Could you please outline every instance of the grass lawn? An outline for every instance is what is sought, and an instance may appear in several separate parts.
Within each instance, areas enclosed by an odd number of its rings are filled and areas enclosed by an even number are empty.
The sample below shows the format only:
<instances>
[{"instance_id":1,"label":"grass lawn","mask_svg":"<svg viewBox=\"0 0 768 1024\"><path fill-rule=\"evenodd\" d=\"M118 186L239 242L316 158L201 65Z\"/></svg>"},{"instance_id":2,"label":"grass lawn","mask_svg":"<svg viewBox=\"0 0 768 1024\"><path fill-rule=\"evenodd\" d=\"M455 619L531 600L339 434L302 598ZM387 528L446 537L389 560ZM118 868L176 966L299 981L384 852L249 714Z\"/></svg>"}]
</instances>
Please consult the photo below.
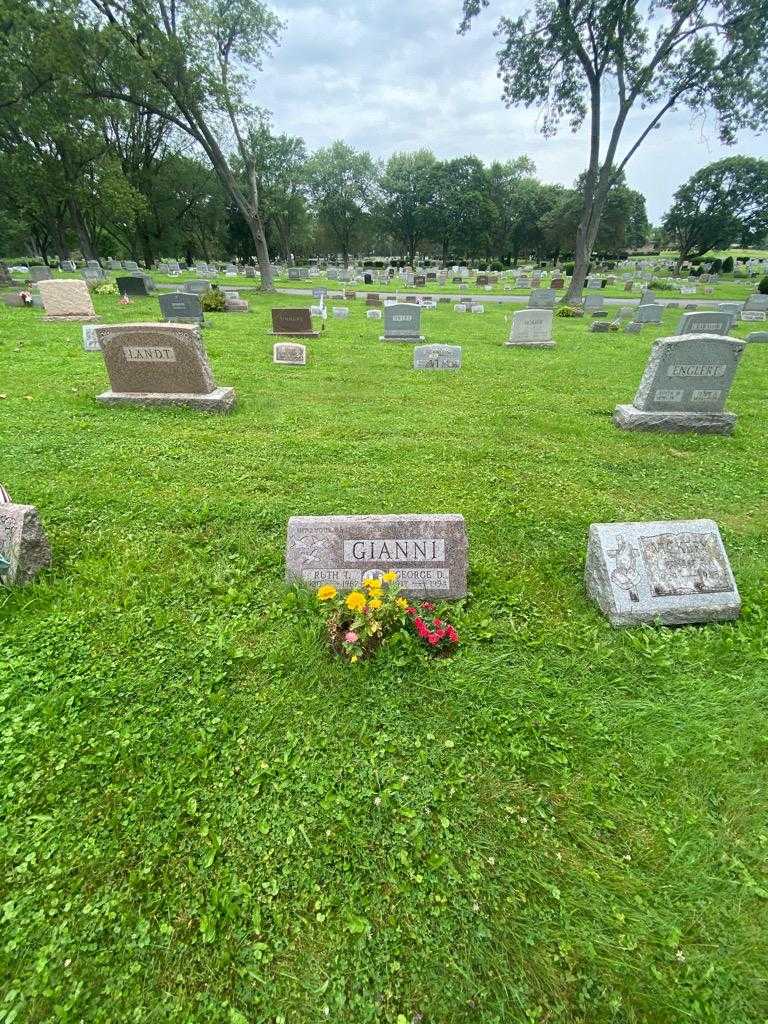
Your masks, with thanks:
<instances>
[{"instance_id":1,"label":"grass lawn","mask_svg":"<svg viewBox=\"0 0 768 1024\"><path fill-rule=\"evenodd\" d=\"M53 546L55 565L31 586L0 594L0 916L0 1023L299 1024L315 1021L445 1024L683 1024L758 1024L768 1017L768 829L766 825L768 656L768 346L747 349L728 404L740 416L735 436L628 435L611 426L613 407L632 400L657 328L635 335L591 335L586 321L556 320L556 350L507 350L508 311L459 316L447 305L422 316L427 340L462 344L464 365L459 373L414 373L411 347L377 342L380 326L355 302L348 321L329 320L304 369L271 364L270 298L251 297L251 314L212 314L204 335L218 385L235 385L239 402L232 415L99 407L93 397L108 386L102 358L82 351L80 325L43 325L40 310L0 310L0 479L15 499L37 505ZM307 599L282 585L286 522L290 515L407 511L463 512L470 537L470 596L453 610L463 644L454 659L432 662L409 638L388 645L370 662L349 668L330 659ZM745 604L739 622L705 627L614 630L585 599L582 576L590 522L705 516L719 522ZM109 322L156 319L156 299L121 308L114 297L96 297L97 311ZM669 311L663 327L671 334L679 313Z\"/></svg>"}]
</instances>

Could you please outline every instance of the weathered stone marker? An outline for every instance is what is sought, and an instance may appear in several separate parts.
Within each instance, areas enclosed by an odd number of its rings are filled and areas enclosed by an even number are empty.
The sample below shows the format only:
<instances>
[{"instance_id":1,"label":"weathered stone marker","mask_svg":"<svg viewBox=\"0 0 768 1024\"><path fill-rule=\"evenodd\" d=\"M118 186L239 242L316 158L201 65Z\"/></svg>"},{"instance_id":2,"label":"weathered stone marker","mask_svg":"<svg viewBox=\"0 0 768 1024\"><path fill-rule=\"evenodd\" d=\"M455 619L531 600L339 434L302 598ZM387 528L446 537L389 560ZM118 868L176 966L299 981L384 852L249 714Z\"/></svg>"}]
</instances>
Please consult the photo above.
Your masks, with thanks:
<instances>
[{"instance_id":1,"label":"weathered stone marker","mask_svg":"<svg viewBox=\"0 0 768 1024\"><path fill-rule=\"evenodd\" d=\"M278 364L299 365L306 365L307 359L307 349L303 344L280 342L273 345L273 362Z\"/></svg>"},{"instance_id":2,"label":"weathered stone marker","mask_svg":"<svg viewBox=\"0 0 768 1024\"><path fill-rule=\"evenodd\" d=\"M420 333L421 309L419 305L404 303L396 303L385 307L384 312L384 333L379 340L384 341L414 342L426 340Z\"/></svg>"},{"instance_id":3,"label":"weathered stone marker","mask_svg":"<svg viewBox=\"0 0 768 1024\"><path fill-rule=\"evenodd\" d=\"M100 352L101 348L96 333L97 327L85 324L82 329L83 347L86 352Z\"/></svg>"},{"instance_id":4,"label":"weathered stone marker","mask_svg":"<svg viewBox=\"0 0 768 1024\"><path fill-rule=\"evenodd\" d=\"M673 625L731 620L739 617L741 601L717 525L711 520L703 520L597 524L590 526L585 576L587 593L615 627L648 624Z\"/></svg>"},{"instance_id":5,"label":"weathered stone marker","mask_svg":"<svg viewBox=\"0 0 768 1024\"><path fill-rule=\"evenodd\" d=\"M93 321L97 319L87 284L84 280L41 280L37 286L43 301L45 311L44 322Z\"/></svg>"},{"instance_id":6,"label":"weathered stone marker","mask_svg":"<svg viewBox=\"0 0 768 1024\"><path fill-rule=\"evenodd\" d=\"M51 548L39 519L37 509L33 506L12 503L6 491L0 486L0 585L22 585L28 583L43 569L51 565Z\"/></svg>"},{"instance_id":7,"label":"weathered stone marker","mask_svg":"<svg viewBox=\"0 0 768 1024\"><path fill-rule=\"evenodd\" d=\"M509 347L555 347L555 343L552 337L553 311L544 309L527 309L518 311L513 314L511 331L508 341L504 344Z\"/></svg>"},{"instance_id":8,"label":"weathered stone marker","mask_svg":"<svg viewBox=\"0 0 768 1024\"><path fill-rule=\"evenodd\" d=\"M659 339L654 345L633 404L616 406L613 423L623 430L732 434L736 421L736 415L723 411L735 372L744 351L746 342L715 335L692 334Z\"/></svg>"},{"instance_id":9,"label":"weathered stone marker","mask_svg":"<svg viewBox=\"0 0 768 1024\"><path fill-rule=\"evenodd\" d=\"M185 292L172 292L159 296L160 309L164 320L170 323L174 322L203 323L203 312L200 298L197 294Z\"/></svg>"},{"instance_id":10,"label":"weathered stone marker","mask_svg":"<svg viewBox=\"0 0 768 1024\"><path fill-rule=\"evenodd\" d=\"M418 346L414 349L413 358L413 368L417 370L454 370L461 369L462 347L442 344L433 344L431 345Z\"/></svg>"},{"instance_id":11,"label":"weathered stone marker","mask_svg":"<svg viewBox=\"0 0 768 1024\"><path fill-rule=\"evenodd\" d=\"M677 336L689 334L716 334L728 336L731 324L731 317L729 313L714 311L696 311L682 314L676 332Z\"/></svg>"},{"instance_id":12,"label":"weathered stone marker","mask_svg":"<svg viewBox=\"0 0 768 1024\"><path fill-rule=\"evenodd\" d=\"M130 276L117 277L115 282L121 296L128 297L145 297L149 295L150 291L145 277L138 275Z\"/></svg>"},{"instance_id":13,"label":"weathered stone marker","mask_svg":"<svg viewBox=\"0 0 768 1024\"><path fill-rule=\"evenodd\" d=\"M529 297L528 308L533 309L553 309L557 296L554 288L534 288Z\"/></svg>"},{"instance_id":14,"label":"weathered stone marker","mask_svg":"<svg viewBox=\"0 0 768 1024\"><path fill-rule=\"evenodd\" d=\"M97 327L94 332L103 353L112 388L98 396L96 400L105 405L139 405L148 406L179 405L210 412L230 412L235 402L235 393L232 387L217 387L198 329L195 325L137 323Z\"/></svg>"},{"instance_id":15,"label":"weathered stone marker","mask_svg":"<svg viewBox=\"0 0 768 1024\"><path fill-rule=\"evenodd\" d=\"M319 333L313 330L310 308L275 308L271 310L272 320L272 336L303 337L319 338Z\"/></svg>"},{"instance_id":16,"label":"weathered stone marker","mask_svg":"<svg viewBox=\"0 0 768 1024\"><path fill-rule=\"evenodd\" d=\"M288 582L300 580L313 587L329 583L341 590L350 590L360 585L363 578L393 570L398 571L398 582L405 593L412 596L451 599L466 596L467 556L468 544L463 516L455 514L439 515L405 514L401 515L337 516L318 517L304 516L291 517L288 523L286 558L286 578Z\"/></svg>"}]
</instances>

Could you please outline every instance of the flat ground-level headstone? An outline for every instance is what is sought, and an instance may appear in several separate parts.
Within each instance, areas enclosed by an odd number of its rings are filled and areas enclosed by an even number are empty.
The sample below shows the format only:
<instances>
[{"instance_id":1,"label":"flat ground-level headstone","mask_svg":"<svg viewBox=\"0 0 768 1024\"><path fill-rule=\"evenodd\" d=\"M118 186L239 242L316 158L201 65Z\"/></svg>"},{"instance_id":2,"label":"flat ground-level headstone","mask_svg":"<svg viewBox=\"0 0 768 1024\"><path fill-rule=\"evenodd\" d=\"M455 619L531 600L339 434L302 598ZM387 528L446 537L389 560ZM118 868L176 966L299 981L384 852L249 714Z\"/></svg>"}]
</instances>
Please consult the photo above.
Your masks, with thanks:
<instances>
[{"instance_id":1,"label":"flat ground-level headstone","mask_svg":"<svg viewBox=\"0 0 768 1024\"><path fill-rule=\"evenodd\" d=\"M86 281L80 280L59 280L41 280L37 286L43 301L45 312L43 320L47 322L92 321L97 319Z\"/></svg>"},{"instance_id":2,"label":"flat ground-level headstone","mask_svg":"<svg viewBox=\"0 0 768 1024\"><path fill-rule=\"evenodd\" d=\"M711 520L702 520L596 524L590 527L585 575L587 593L614 626L630 626L642 624L677 625L730 620L739 617L741 600L717 525Z\"/></svg>"},{"instance_id":3,"label":"flat ground-level headstone","mask_svg":"<svg viewBox=\"0 0 768 1024\"><path fill-rule=\"evenodd\" d=\"M407 595L452 599L466 596L467 556L468 543L463 515L397 515L291 517L288 523L286 558L286 578L288 582L300 580L313 587L329 583L341 590L350 590L359 586L364 578L393 570L398 573L398 583Z\"/></svg>"},{"instance_id":4,"label":"flat ground-level headstone","mask_svg":"<svg viewBox=\"0 0 768 1024\"><path fill-rule=\"evenodd\" d=\"M720 334L728 337L731 321L730 314L716 311L698 311L681 314L676 333L679 336L689 334Z\"/></svg>"},{"instance_id":5,"label":"flat ground-level headstone","mask_svg":"<svg viewBox=\"0 0 768 1024\"><path fill-rule=\"evenodd\" d=\"M668 337L657 340L652 350L633 404L616 406L614 424L623 430L731 434L736 422L736 416L723 410L746 343L738 340L715 335L700 334Z\"/></svg>"},{"instance_id":6,"label":"flat ground-level headstone","mask_svg":"<svg viewBox=\"0 0 768 1024\"><path fill-rule=\"evenodd\" d=\"M511 331L509 340L504 344L509 347L555 347L555 343L552 337L553 311L544 309L527 309L518 311L513 314Z\"/></svg>"},{"instance_id":7,"label":"flat ground-level headstone","mask_svg":"<svg viewBox=\"0 0 768 1024\"><path fill-rule=\"evenodd\" d=\"M421 314L421 307L414 304L396 303L385 307L384 312L384 333L379 339L383 341L415 342L425 340L420 332Z\"/></svg>"},{"instance_id":8,"label":"flat ground-level headstone","mask_svg":"<svg viewBox=\"0 0 768 1024\"><path fill-rule=\"evenodd\" d=\"M419 370L455 370L461 368L461 361L462 351L461 347L441 344L434 344L430 345L418 346L414 349L413 358L413 368Z\"/></svg>"},{"instance_id":9,"label":"flat ground-level headstone","mask_svg":"<svg viewBox=\"0 0 768 1024\"><path fill-rule=\"evenodd\" d=\"M768 331L759 331L755 332L750 332L747 336L746 341L751 344L760 343L768 343Z\"/></svg>"},{"instance_id":10,"label":"flat ground-level headstone","mask_svg":"<svg viewBox=\"0 0 768 1024\"><path fill-rule=\"evenodd\" d=\"M305 346L297 343L279 342L273 345L273 362L278 364L301 365L306 365L307 359L307 351Z\"/></svg>"},{"instance_id":11,"label":"flat ground-level headstone","mask_svg":"<svg viewBox=\"0 0 768 1024\"><path fill-rule=\"evenodd\" d=\"M753 308L751 309L744 309L741 313L741 321L746 322L762 322L766 321L767 317L766 311L762 309Z\"/></svg>"},{"instance_id":12,"label":"flat ground-level headstone","mask_svg":"<svg viewBox=\"0 0 768 1024\"><path fill-rule=\"evenodd\" d=\"M235 402L234 388L217 386L196 325L135 323L104 326L94 329L103 353L112 388L98 396L96 400L105 405L141 405L146 406L183 405L197 410L213 412L230 412Z\"/></svg>"},{"instance_id":13,"label":"flat ground-level headstone","mask_svg":"<svg viewBox=\"0 0 768 1024\"><path fill-rule=\"evenodd\" d=\"M22 585L31 581L37 573L51 564L51 548L39 519L37 509L33 506L4 501L7 496L3 491L3 497L0 501L0 585Z\"/></svg>"},{"instance_id":14,"label":"flat ground-level headstone","mask_svg":"<svg viewBox=\"0 0 768 1024\"><path fill-rule=\"evenodd\" d=\"M319 333L313 330L310 309L302 307L295 308L272 308L272 336L303 337L319 338Z\"/></svg>"}]
</instances>

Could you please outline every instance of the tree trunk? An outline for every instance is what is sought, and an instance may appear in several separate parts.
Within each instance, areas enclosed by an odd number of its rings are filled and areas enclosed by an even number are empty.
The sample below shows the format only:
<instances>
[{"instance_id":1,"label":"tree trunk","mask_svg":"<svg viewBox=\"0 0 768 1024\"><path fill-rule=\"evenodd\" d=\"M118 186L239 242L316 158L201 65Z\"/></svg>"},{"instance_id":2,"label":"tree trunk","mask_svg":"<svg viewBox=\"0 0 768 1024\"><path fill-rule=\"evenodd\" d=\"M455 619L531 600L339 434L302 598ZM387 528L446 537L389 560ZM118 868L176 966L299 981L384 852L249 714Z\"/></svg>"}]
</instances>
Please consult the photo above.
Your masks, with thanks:
<instances>
[{"instance_id":1,"label":"tree trunk","mask_svg":"<svg viewBox=\"0 0 768 1024\"><path fill-rule=\"evenodd\" d=\"M79 204L74 196L70 196L68 200L68 206L73 225L77 234L79 246L83 256L86 260L91 259L95 259L96 257Z\"/></svg>"}]
</instances>

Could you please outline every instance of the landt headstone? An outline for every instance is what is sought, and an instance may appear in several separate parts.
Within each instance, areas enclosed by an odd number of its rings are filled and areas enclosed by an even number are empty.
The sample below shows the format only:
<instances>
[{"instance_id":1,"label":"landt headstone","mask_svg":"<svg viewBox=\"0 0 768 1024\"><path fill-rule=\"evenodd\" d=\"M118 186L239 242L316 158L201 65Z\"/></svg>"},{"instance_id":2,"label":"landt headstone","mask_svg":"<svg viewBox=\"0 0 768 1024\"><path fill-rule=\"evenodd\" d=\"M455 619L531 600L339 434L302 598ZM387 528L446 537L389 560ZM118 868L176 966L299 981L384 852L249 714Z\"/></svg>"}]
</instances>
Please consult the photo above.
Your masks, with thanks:
<instances>
[{"instance_id":1,"label":"landt headstone","mask_svg":"<svg viewBox=\"0 0 768 1024\"><path fill-rule=\"evenodd\" d=\"M44 322L93 321L97 319L87 284L82 280L66 279L40 281L37 286L42 299L45 311Z\"/></svg>"},{"instance_id":2,"label":"landt headstone","mask_svg":"<svg viewBox=\"0 0 768 1024\"><path fill-rule=\"evenodd\" d=\"M380 341L414 342L425 340L421 333L421 309L419 305L403 303L396 303L385 307L384 312L384 334L380 337Z\"/></svg>"},{"instance_id":3,"label":"landt headstone","mask_svg":"<svg viewBox=\"0 0 768 1024\"><path fill-rule=\"evenodd\" d=\"M330 584L343 591L357 588L365 578L393 570L398 573L398 583L405 594L414 597L454 599L466 596L467 559L468 543L463 515L440 515L404 514L405 515L292 516L288 523L286 557L286 578L288 582L302 581L312 587Z\"/></svg>"},{"instance_id":4,"label":"landt headstone","mask_svg":"<svg viewBox=\"0 0 768 1024\"><path fill-rule=\"evenodd\" d=\"M96 400L105 405L184 406L206 412L230 412L235 402L235 393L232 387L217 387L197 325L135 323L97 327L95 333L103 353L112 388L98 396Z\"/></svg>"},{"instance_id":5,"label":"landt headstone","mask_svg":"<svg viewBox=\"0 0 768 1024\"><path fill-rule=\"evenodd\" d=\"M319 332L313 330L310 309L302 307L295 308L275 308L271 310L272 320L272 336L303 337L315 338L319 337Z\"/></svg>"},{"instance_id":6,"label":"landt headstone","mask_svg":"<svg viewBox=\"0 0 768 1024\"><path fill-rule=\"evenodd\" d=\"M709 519L672 521L596 524L590 526L585 575L586 591L614 627L644 624L677 625L734 620L740 615L741 600L717 524Z\"/></svg>"},{"instance_id":7,"label":"landt headstone","mask_svg":"<svg viewBox=\"0 0 768 1024\"><path fill-rule=\"evenodd\" d=\"M306 346L297 343L279 342L273 345L273 362L278 364L299 365L306 365L307 359L307 351Z\"/></svg>"},{"instance_id":8,"label":"landt headstone","mask_svg":"<svg viewBox=\"0 0 768 1024\"><path fill-rule=\"evenodd\" d=\"M613 422L621 429L633 431L651 431L732 434L736 421L736 416L723 410L746 342L711 334L691 334L658 339L654 345L633 404L616 406Z\"/></svg>"},{"instance_id":9,"label":"landt headstone","mask_svg":"<svg viewBox=\"0 0 768 1024\"><path fill-rule=\"evenodd\" d=\"M417 370L456 370L461 368L461 361L462 351L461 347L441 344L433 344L415 347L413 355L413 368Z\"/></svg>"},{"instance_id":10,"label":"landt headstone","mask_svg":"<svg viewBox=\"0 0 768 1024\"><path fill-rule=\"evenodd\" d=\"M553 316L553 311L545 309L528 309L516 311L513 315L510 337L505 344L508 347L541 347L552 348L556 346L552 336Z\"/></svg>"}]
</instances>

